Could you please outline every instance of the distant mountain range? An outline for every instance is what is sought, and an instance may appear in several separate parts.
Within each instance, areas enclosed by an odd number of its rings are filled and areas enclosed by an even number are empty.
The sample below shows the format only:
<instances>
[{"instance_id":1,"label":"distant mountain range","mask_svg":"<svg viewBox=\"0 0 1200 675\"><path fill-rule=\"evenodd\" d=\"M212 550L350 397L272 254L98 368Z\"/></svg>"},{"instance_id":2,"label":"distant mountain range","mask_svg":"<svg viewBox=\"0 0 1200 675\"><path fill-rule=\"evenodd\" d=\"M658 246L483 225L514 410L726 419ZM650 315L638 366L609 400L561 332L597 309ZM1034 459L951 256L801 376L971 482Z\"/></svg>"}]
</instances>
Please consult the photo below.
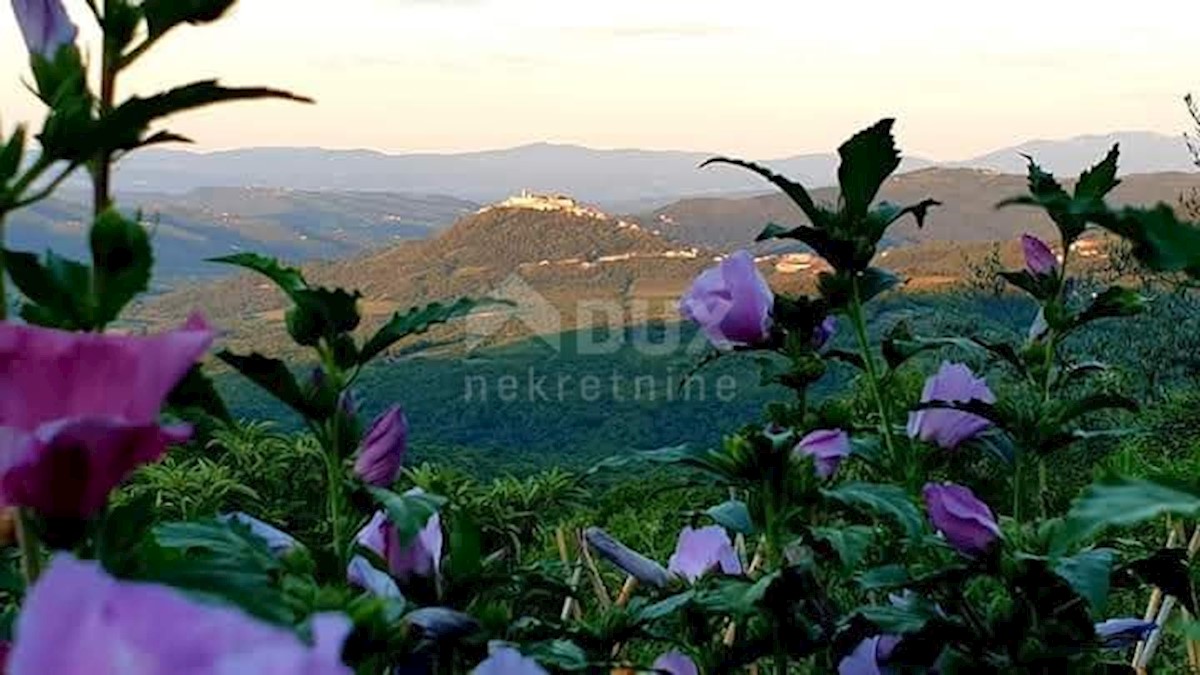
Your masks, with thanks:
<instances>
[{"instance_id":1,"label":"distant mountain range","mask_svg":"<svg viewBox=\"0 0 1200 675\"><path fill-rule=\"evenodd\" d=\"M256 148L207 153L154 149L130 156L119 168L120 184L131 191L173 192L215 186L291 188L301 190L375 190L453 195L470 201L491 202L523 189L570 194L617 212L644 211L682 197L761 189L761 183L749 174L729 168L697 169L699 163L717 153L637 150L598 150L577 146L540 143L502 150L454 154L389 154L364 150L328 150L313 148ZM1033 154L1048 169L1068 175L1099 159L1114 142L1122 145L1122 173L1194 170L1181 138L1146 132L1125 132L1052 141L1032 141L961 161L939 161L916 157L907 159L902 171L938 166L990 169L1010 173L1023 173L1022 153ZM765 159L766 164L800 182L816 186L833 185L838 161L835 153Z\"/></svg>"},{"instance_id":2,"label":"distant mountain range","mask_svg":"<svg viewBox=\"0 0 1200 675\"><path fill-rule=\"evenodd\" d=\"M175 283L181 279L213 277L229 273L231 268L204 262L205 259L250 249L294 260L330 259L349 256L370 248L388 245L400 240L421 239L479 208L476 203L441 195L338 191L326 192L264 188L202 188L179 194L127 194L120 202L133 214L139 212L154 236L157 280ZM7 245L13 249L40 251L48 248L73 257L86 257L85 212L84 200L66 193L60 198L54 198L13 214L8 231Z\"/></svg>"}]
</instances>

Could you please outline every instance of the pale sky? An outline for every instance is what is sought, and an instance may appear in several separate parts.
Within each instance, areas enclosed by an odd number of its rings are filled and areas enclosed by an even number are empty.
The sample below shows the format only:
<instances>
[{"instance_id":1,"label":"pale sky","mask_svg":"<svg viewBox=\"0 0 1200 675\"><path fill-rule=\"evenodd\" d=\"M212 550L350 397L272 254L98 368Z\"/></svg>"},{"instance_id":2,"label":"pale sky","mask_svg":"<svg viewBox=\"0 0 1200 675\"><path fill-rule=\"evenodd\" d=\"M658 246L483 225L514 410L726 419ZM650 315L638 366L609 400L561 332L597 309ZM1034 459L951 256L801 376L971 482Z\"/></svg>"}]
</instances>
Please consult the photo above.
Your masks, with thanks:
<instances>
[{"instance_id":1,"label":"pale sky","mask_svg":"<svg viewBox=\"0 0 1200 675\"><path fill-rule=\"evenodd\" d=\"M1200 94L1199 12L1194 0L996 0L601 0L242 0L232 16L214 26L181 29L137 67L124 84L124 93L216 75L228 83L284 86L317 99L317 106L249 102L180 119L171 127L198 140L200 149L286 145L376 149L391 152L491 149L539 141L578 143L591 146L703 150L766 158L831 150L847 134L882 116L899 117L898 136L906 152L944 160L959 159L1025 140L1124 130L1182 133L1187 121L1180 98L1191 89ZM21 83L28 77L21 39L5 3L0 3L0 120L38 119L40 109ZM65 0L82 24L87 18L83 0Z\"/></svg>"}]
</instances>

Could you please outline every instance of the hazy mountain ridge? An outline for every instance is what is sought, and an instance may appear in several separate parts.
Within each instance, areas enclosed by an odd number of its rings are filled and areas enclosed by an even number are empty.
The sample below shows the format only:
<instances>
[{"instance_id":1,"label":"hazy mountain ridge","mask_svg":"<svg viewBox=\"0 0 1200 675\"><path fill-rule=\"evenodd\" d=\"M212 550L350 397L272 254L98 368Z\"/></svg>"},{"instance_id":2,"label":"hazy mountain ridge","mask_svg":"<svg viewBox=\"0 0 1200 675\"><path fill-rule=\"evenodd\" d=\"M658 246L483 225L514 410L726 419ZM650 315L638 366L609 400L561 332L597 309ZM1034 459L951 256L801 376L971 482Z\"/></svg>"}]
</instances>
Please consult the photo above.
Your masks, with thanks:
<instances>
[{"instance_id":1,"label":"hazy mountain ridge","mask_svg":"<svg viewBox=\"0 0 1200 675\"><path fill-rule=\"evenodd\" d=\"M761 183L753 175L727 167L698 170L699 163L721 152L640 150L634 149L600 150L576 145L537 143L508 149L452 154L421 153L390 154L369 150L330 150L300 147L256 148L207 153L154 149L133 156L119 167L121 184L142 191L176 192L206 186L254 186L317 190L376 190L451 194L471 201L492 202L523 189L571 194L601 204L614 211L643 210L648 201L659 199L666 203L687 196L701 196L760 189ZM988 169L1011 173L1024 172L1022 153L1035 155L1046 168L1066 175L1074 173L1101 157L1114 142L1123 147L1122 169L1126 173L1188 170L1193 168L1182 138L1149 132L1121 132L1049 141L1031 141L962 160L937 161L914 156L905 160L903 172L936 166ZM836 153L812 153L762 160L765 164L803 183L816 186L833 185L838 161ZM642 209L622 208L640 203Z\"/></svg>"}]
</instances>

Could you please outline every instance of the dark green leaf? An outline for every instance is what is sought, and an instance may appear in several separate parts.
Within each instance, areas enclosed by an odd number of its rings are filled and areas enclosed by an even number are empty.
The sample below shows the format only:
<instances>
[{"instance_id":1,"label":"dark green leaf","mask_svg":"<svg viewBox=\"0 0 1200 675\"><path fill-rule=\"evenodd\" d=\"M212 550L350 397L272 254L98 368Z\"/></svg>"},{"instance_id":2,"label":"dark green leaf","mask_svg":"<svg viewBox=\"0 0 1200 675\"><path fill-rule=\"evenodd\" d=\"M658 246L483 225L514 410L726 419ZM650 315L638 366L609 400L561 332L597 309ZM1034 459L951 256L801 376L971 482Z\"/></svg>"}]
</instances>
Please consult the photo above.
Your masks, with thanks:
<instances>
[{"instance_id":1,"label":"dark green leaf","mask_svg":"<svg viewBox=\"0 0 1200 675\"><path fill-rule=\"evenodd\" d=\"M145 98L134 96L127 100L102 119L97 133L109 150L116 151L136 148L144 142L146 131L152 122L182 112L225 102L271 98L305 102L310 100L284 91L260 87L236 88L223 87L215 80L207 80L182 86Z\"/></svg>"},{"instance_id":2,"label":"dark green leaf","mask_svg":"<svg viewBox=\"0 0 1200 675\"><path fill-rule=\"evenodd\" d=\"M958 347L970 350L975 350L979 346L972 341L960 338L921 338L913 335L906 322L900 321L892 327L881 343L881 349L886 362L891 370L895 370L913 357L923 352L948 347Z\"/></svg>"},{"instance_id":3,"label":"dark green leaf","mask_svg":"<svg viewBox=\"0 0 1200 675\"><path fill-rule=\"evenodd\" d=\"M744 502L736 500L730 500L708 509L705 513L717 524L734 532L749 535L753 534L755 530L748 508Z\"/></svg>"},{"instance_id":4,"label":"dark green leaf","mask_svg":"<svg viewBox=\"0 0 1200 675\"><path fill-rule=\"evenodd\" d=\"M839 349L830 349L824 352L826 358L841 361L849 364L862 371L866 370L865 362L861 355L857 353Z\"/></svg>"},{"instance_id":5,"label":"dark green leaf","mask_svg":"<svg viewBox=\"0 0 1200 675\"><path fill-rule=\"evenodd\" d=\"M251 381L289 407L307 417L321 420L333 411L319 408L307 398L293 374L284 362L255 353L248 356L237 355L227 350L217 353L217 358L229 365Z\"/></svg>"},{"instance_id":6,"label":"dark green leaf","mask_svg":"<svg viewBox=\"0 0 1200 675\"><path fill-rule=\"evenodd\" d=\"M1146 558L1134 561L1124 566L1120 573L1125 576L1131 576L1162 590L1165 595L1177 598L1191 613L1195 614L1195 598L1192 590L1189 561L1184 548L1163 548Z\"/></svg>"},{"instance_id":7,"label":"dark green leaf","mask_svg":"<svg viewBox=\"0 0 1200 675\"><path fill-rule=\"evenodd\" d=\"M0 146L0 191L16 173L19 168L24 154L26 138L26 131L24 126L19 125L7 142Z\"/></svg>"},{"instance_id":8,"label":"dark green leaf","mask_svg":"<svg viewBox=\"0 0 1200 675\"><path fill-rule=\"evenodd\" d=\"M138 295L148 289L154 260L148 235L140 224L126 218L115 210L110 208L98 216L90 231L90 242L93 261L94 280L93 291L96 303L93 328L102 328L117 318L122 310Z\"/></svg>"},{"instance_id":9,"label":"dark green leaf","mask_svg":"<svg viewBox=\"0 0 1200 675\"><path fill-rule=\"evenodd\" d=\"M1050 416L1051 421L1060 426L1069 423L1086 414L1097 411L1119 409L1131 412L1136 412L1141 408L1137 402L1127 397L1113 394L1092 394L1076 400L1062 402Z\"/></svg>"},{"instance_id":10,"label":"dark green leaf","mask_svg":"<svg viewBox=\"0 0 1200 675\"><path fill-rule=\"evenodd\" d=\"M84 264L47 252L44 262L38 260L36 255L27 252L5 251L4 256L7 273L19 291L36 308L32 309L28 303L22 311L22 316L32 323L65 329L86 330L92 328L92 310L88 303L91 298L92 270Z\"/></svg>"},{"instance_id":11,"label":"dark green leaf","mask_svg":"<svg viewBox=\"0 0 1200 675\"><path fill-rule=\"evenodd\" d=\"M588 670L590 666L586 652L576 644L568 640L559 639L542 642L529 646L525 651L525 655L531 657L540 663L551 667L556 670L561 670L571 672Z\"/></svg>"},{"instance_id":12,"label":"dark green leaf","mask_svg":"<svg viewBox=\"0 0 1200 675\"><path fill-rule=\"evenodd\" d=\"M1185 272L1195 278L1200 278L1200 227L1177 218L1169 205L1160 204L1151 209L1127 207L1119 212L1103 212L1092 214L1093 222L1129 240L1134 246L1134 253L1139 261L1155 271L1166 272Z\"/></svg>"},{"instance_id":13,"label":"dark green leaf","mask_svg":"<svg viewBox=\"0 0 1200 675\"><path fill-rule=\"evenodd\" d=\"M852 482L822 491L823 495L852 509L863 510L884 515L892 519L900 526L907 536L914 538L920 536L924 526L924 521L919 511L902 488L892 485Z\"/></svg>"},{"instance_id":14,"label":"dark green leaf","mask_svg":"<svg viewBox=\"0 0 1200 675\"><path fill-rule=\"evenodd\" d=\"M359 362L365 364L405 337L426 332L432 327L466 315L478 305L475 301L464 298L447 305L435 303L419 308L412 308L406 314L397 313L367 341L360 351Z\"/></svg>"},{"instance_id":15,"label":"dark green leaf","mask_svg":"<svg viewBox=\"0 0 1200 675\"><path fill-rule=\"evenodd\" d=\"M1064 579L1081 596L1087 600L1093 614L1097 616L1103 616L1108 598L1114 551L1110 549L1095 549L1082 552L1074 556L1061 558L1055 561L1053 565L1054 572Z\"/></svg>"},{"instance_id":16,"label":"dark green leaf","mask_svg":"<svg viewBox=\"0 0 1200 675\"><path fill-rule=\"evenodd\" d=\"M827 212L818 207L804 187L760 165L748 161L723 157L714 157L702 163L701 168L716 164L727 164L743 168L752 171L770 182L791 198L808 218L811 224L818 228L822 228L827 224L828 218Z\"/></svg>"},{"instance_id":17,"label":"dark green leaf","mask_svg":"<svg viewBox=\"0 0 1200 675\"><path fill-rule=\"evenodd\" d=\"M760 612L759 605L763 600L772 584L779 580L781 574L777 571L767 575L753 582L739 578L725 577L704 591L698 593L695 599L697 604L712 613L739 616L751 615Z\"/></svg>"},{"instance_id":18,"label":"dark green leaf","mask_svg":"<svg viewBox=\"0 0 1200 675\"><path fill-rule=\"evenodd\" d=\"M357 306L362 294L348 292L341 289L313 288L305 288L294 291L291 296L295 304L287 313L285 318L288 331L297 344L308 346L316 346L322 338L329 343L334 343L340 335L354 330L362 319Z\"/></svg>"},{"instance_id":19,"label":"dark green leaf","mask_svg":"<svg viewBox=\"0 0 1200 675\"><path fill-rule=\"evenodd\" d=\"M932 603L923 599L917 599L901 606L893 605L870 606L859 608L859 613L878 628L881 633L894 634L902 634L918 632L924 628L927 623L938 616L936 608Z\"/></svg>"},{"instance_id":20,"label":"dark green leaf","mask_svg":"<svg viewBox=\"0 0 1200 675\"><path fill-rule=\"evenodd\" d=\"M240 253L234 255L210 259L209 262L232 265L256 272L266 277L272 281L290 297L309 286L301 271L295 268L281 265L275 258L268 257L253 253Z\"/></svg>"},{"instance_id":21,"label":"dark green leaf","mask_svg":"<svg viewBox=\"0 0 1200 675\"><path fill-rule=\"evenodd\" d=\"M1074 503L1059 537L1058 545L1064 548L1073 543L1083 541L1107 528L1134 525L1169 514L1193 518L1200 514L1200 496L1189 489L1139 479L1117 478L1093 484Z\"/></svg>"},{"instance_id":22,"label":"dark green leaf","mask_svg":"<svg viewBox=\"0 0 1200 675\"><path fill-rule=\"evenodd\" d=\"M1106 318L1135 316L1144 312L1147 306L1148 298L1132 290L1117 286L1113 286L1096 296L1090 304L1073 322L1074 326L1081 326L1099 319Z\"/></svg>"},{"instance_id":23,"label":"dark green leaf","mask_svg":"<svg viewBox=\"0 0 1200 675\"><path fill-rule=\"evenodd\" d=\"M181 411L198 410L216 419L226 422L231 422L232 418L212 379L205 374L201 365L197 364L192 367L184 377L169 394L167 401L169 407Z\"/></svg>"},{"instance_id":24,"label":"dark green leaf","mask_svg":"<svg viewBox=\"0 0 1200 675\"><path fill-rule=\"evenodd\" d=\"M898 285L901 281L899 277L889 271L872 267L858 273L849 269L822 273L818 278L818 286L822 296L834 311L843 310L851 306L854 300L856 289L859 301L865 303Z\"/></svg>"},{"instance_id":25,"label":"dark green leaf","mask_svg":"<svg viewBox=\"0 0 1200 675\"><path fill-rule=\"evenodd\" d=\"M209 23L217 20L230 8L235 4L236 0L144 0L141 6L146 20L149 33L152 38L156 38L182 23L196 24Z\"/></svg>"},{"instance_id":26,"label":"dark green leaf","mask_svg":"<svg viewBox=\"0 0 1200 675\"><path fill-rule=\"evenodd\" d=\"M1119 144L1114 144L1105 158L1100 162L1082 173L1075 187L1075 199L1080 200L1097 200L1102 199L1122 182L1116 178L1119 154Z\"/></svg>"},{"instance_id":27,"label":"dark green leaf","mask_svg":"<svg viewBox=\"0 0 1200 675\"><path fill-rule=\"evenodd\" d=\"M875 533L873 528L866 526L852 525L851 526L820 528L814 528L811 533L818 541L826 543L838 556L845 567L851 569L856 568L865 557L872 542Z\"/></svg>"},{"instance_id":28,"label":"dark green leaf","mask_svg":"<svg viewBox=\"0 0 1200 675\"><path fill-rule=\"evenodd\" d=\"M477 575L482 568L482 533L478 524L470 517L464 513L456 513L448 536L448 556L445 567L451 579L459 580Z\"/></svg>"},{"instance_id":29,"label":"dark green leaf","mask_svg":"<svg viewBox=\"0 0 1200 675\"><path fill-rule=\"evenodd\" d=\"M446 504L446 498L425 493L398 494L382 488L368 487L369 494L381 505L387 514L390 521L397 529L400 546L405 546L414 539L425 526L430 518Z\"/></svg>"},{"instance_id":30,"label":"dark green leaf","mask_svg":"<svg viewBox=\"0 0 1200 675\"><path fill-rule=\"evenodd\" d=\"M865 216L883 183L900 165L900 154L896 147L892 133L893 119L884 119L856 134L839 148L841 163L837 172L843 203L848 213L855 218Z\"/></svg>"},{"instance_id":31,"label":"dark green leaf","mask_svg":"<svg viewBox=\"0 0 1200 675\"><path fill-rule=\"evenodd\" d=\"M673 614L683 607L687 605L695 598L696 594L692 589L681 593L677 594L645 607L637 612L636 619L637 623L645 623L659 620Z\"/></svg>"},{"instance_id":32,"label":"dark green leaf","mask_svg":"<svg viewBox=\"0 0 1200 675\"><path fill-rule=\"evenodd\" d=\"M903 587L911 580L905 566L897 564L893 564L869 569L860 574L857 579L861 588L866 591L879 590L889 590Z\"/></svg>"}]
</instances>

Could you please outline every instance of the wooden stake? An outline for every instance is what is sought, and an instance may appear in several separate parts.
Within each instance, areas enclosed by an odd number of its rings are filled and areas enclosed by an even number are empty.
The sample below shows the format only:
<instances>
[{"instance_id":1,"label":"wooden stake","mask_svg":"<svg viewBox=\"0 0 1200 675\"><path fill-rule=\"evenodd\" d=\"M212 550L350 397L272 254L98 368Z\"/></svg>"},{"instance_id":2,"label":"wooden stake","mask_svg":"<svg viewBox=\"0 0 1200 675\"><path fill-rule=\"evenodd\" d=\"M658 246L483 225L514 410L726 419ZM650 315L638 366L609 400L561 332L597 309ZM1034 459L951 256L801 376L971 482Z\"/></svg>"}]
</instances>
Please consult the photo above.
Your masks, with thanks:
<instances>
[{"instance_id":1,"label":"wooden stake","mask_svg":"<svg viewBox=\"0 0 1200 675\"><path fill-rule=\"evenodd\" d=\"M617 599L615 603L617 607L623 607L627 605L636 589L639 583L635 576L630 575L626 579L620 591Z\"/></svg>"}]
</instances>

